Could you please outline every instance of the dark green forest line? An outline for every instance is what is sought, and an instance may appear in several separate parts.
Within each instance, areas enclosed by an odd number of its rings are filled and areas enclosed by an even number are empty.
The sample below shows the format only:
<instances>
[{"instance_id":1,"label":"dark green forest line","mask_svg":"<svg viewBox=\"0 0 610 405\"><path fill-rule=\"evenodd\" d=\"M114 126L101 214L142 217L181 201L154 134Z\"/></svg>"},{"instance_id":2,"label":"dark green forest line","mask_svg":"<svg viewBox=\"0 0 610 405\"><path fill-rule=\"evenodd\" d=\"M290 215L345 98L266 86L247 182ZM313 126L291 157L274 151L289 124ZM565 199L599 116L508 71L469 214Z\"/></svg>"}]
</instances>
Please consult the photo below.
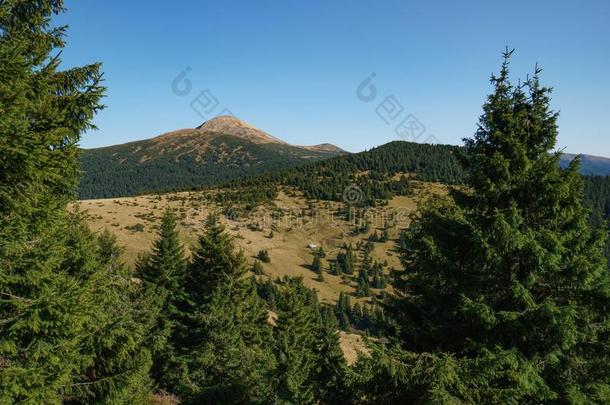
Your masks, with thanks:
<instances>
[{"instance_id":1,"label":"dark green forest line","mask_svg":"<svg viewBox=\"0 0 610 405\"><path fill-rule=\"evenodd\" d=\"M592 210L593 216L592 220L596 223L600 223L605 219L610 218L610 177L594 176L585 176L585 200Z\"/></svg>"},{"instance_id":2,"label":"dark green forest line","mask_svg":"<svg viewBox=\"0 0 610 405\"><path fill-rule=\"evenodd\" d=\"M257 144L234 136L204 133L197 133L193 135L188 134L180 136L180 142L186 145L190 142L196 144L203 144L204 140L198 138L210 138L205 145L206 151L200 155L196 151L172 150L168 147L164 150L155 150L152 146L153 140L142 141L102 148L85 150L80 151L80 166L83 173L79 184L78 199L90 199L120 197L181 190L215 184L237 178L299 166L309 162L327 158L337 153L311 151L289 145L279 144Z\"/></svg>"},{"instance_id":3,"label":"dark green forest line","mask_svg":"<svg viewBox=\"0 0 610 405\"><path fill-rule=\"evenodd\" d=\"M212 186L206 189L219 189L215 196L217 202L228 205L241 203L247 209L275 198L279 186L289 186L303 193L306 198L317 200L343 201L354 206L364 207L382 204L395 195L409 195L412 191L412 183L406 174L414 175L416 180L454 184L460 183L463 175L461 167L455 155L460 151L459 147L444 145L432 145L395 141L364 152L331 158L296 168L292 168L257 176L250 176Z\"/></svg>"}]
</instances>

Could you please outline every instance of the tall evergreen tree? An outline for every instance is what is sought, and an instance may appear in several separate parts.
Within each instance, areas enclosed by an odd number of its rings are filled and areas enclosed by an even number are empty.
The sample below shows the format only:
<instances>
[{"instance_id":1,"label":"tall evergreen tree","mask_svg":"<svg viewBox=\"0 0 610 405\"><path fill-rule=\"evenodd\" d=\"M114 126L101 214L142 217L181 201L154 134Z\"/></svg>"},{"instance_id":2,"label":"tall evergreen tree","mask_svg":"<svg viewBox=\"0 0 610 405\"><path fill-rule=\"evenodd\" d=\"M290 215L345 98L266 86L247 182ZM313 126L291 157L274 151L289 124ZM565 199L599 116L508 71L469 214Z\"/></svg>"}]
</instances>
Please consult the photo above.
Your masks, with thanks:
<instances>
[{"instance_id":1,"label":"tall evergreen tree","mask_svg":"<svg viewBox=\"0 0 610 405\"><path fill-rule=\"evenodd\" d=\"M173 374L175 366L173 357L175 356L171 338L179 321L179 308L184 300L184 293L183 289L186 270L186 262L184 249L181 243L175 217L169 208L167 208L161 221L158 237L153 244L151 253L140 258L136 265L137 275L142 279L144 290L149 297L154 298L157 308L157 315L156 324L151 333L150 345L153 350L153 364L152 373L158 384L165 388L171 383L166 377L168 373Z\"/></svg>"},{"instance_id":2,"label":"tall evergreen tree","mask_svg":"<svg viewBox=\"0 0 610 405\"><path fill-rule=\"evenodd\" d=\"M169 206L164 213L161 222L157 240L153 243L152 250L152 254L148 257L146 261L140 262L139 275L144 281L164 289L169 292L174 293L179 292L185 276L186 264L184 249L180 241L180 237L176 224L176 219Z\"/></svg>"},{"instance_id":3,"label":"tall evergreen tree","mask_svg":"<svg viewBox=\"0 0 610 405\"><path fill-rule=\"evenodd\" d=\"M322 270L322 262L319 255L314 255L311 267L312 271L313 271L317 274L321 274Z\"/></svg>"},{"instance_id":4,"label":"tall evergreen tree","mask_svg":"<svg viewBox=\"0 0 610 405\"><path fill-rule=\"evenodd\" d=\"M348 330L350 326L351 322L352 312L351 302L349 295L341 291L335 310L339 328L343 330Z\"/></svg>"},{"instance_id":5,"label":"tall evergreen tree","mask_svg":"<svg viewBox=\"0 0 610 405\"><path fill-rule=\"evenodd\" d=\"M320 326L318 330L318 345L315 353L317 357L316 374L316 396L322 404L335 404L350 403L348 384L347 380L348 376L348 367L343 353L341 349L337 321L332 312L331 313L320 317Z\"/></svg>"},{"instance_id":6,"label":"tall evergreen tree","mask_svg":"<svg viewBox=\"0 0 610 405\"><path fill-rule=\"evenodd\" d=\"M117 245L115 236L107 230L98 235L92 233L80 216L72 216L66 230L68 250L65 257L63 268L87 281L87 294L83 295L82 307L88 309L86 336L81 345L84 371L74 377L74 382L63 389L63 401L74 404L105 403L147 403L153 384L149 376L151 364L151 354L149 348L149 337L155 321L157 312L154 304L142 291L138 282L131 277L131 272L121 261L122 249Z\"/></svg>"},{"instance_id":7,"label":"tall evergreen tree","mask_svg":"<svg viewBox=\"0 0 610 405\"><path fill-rule=\"evenodd\" d=\"M365 270L360 270L357 282L356 293L357 297L368 297L370 294L370 286L368 274Z\"/></svg>"},{"instance_id":8,"label":"tall evergreen tree","mask_svg":"<svg viewBox=\"0 0 610 405\"><path fill-rule=\"evenodd\" d=\"M101 107L100 100L104 92L99 63L61 71L58 50L64 47L65 27L52 27L51 17L63 11L63 2L59 0L21 1L9 0L0 2L0 173L0 403L59 403L63 401L113 403L142 403L146 394L149 357L141 342L147 328L143 311L136 314L137 289L115 257L116 250L108 240L96 246L95 237L82 225L82 219L68 215L67 203L73 199L79 174L77 141L85 130L93 128L92 118Z\"/></svg>"},{"instance_id":9,"label":"tall evergreen tree","mask_svg":"<svg viewBox=\"0 0 610 405\"><path fill-rule=\"evenodd\" d=\"M276 378L278 382L277 394L279 403L314 404L316 388L315 384L317 340L319 328L315 296L302 283L301 279L292 279L284 288L280 297L277 326L274 331L276 356L278 364Z\"/></svg>"},{"instance_id":10,"label":"tall evergreen tree","mask_svg":"<svg viewBox=\"0 0 610 405\"><path fill-rule=\"evenodd\" d=\"M184 287L187 294L187 305L183 317L182 333L176 343L187 367L185 379L182 389L186 400L195 403L209 402L234 403L238 402L265 403L269 401L273 393L272 380L274 361L271 350L273 340L271 327L267 321L268 313L263 301L257 295L255 280L250 276L247 261L242 251L237 250L231 237L226 231L216 213L207 218L204 232L200 237L190 265Z\"/></svg>"},{"instance_id":11,"label":"tall evergreen tree","mask_svg":"<svg viewBox=\"0 0 610 405\"><path fill-rule=\"evenodd\" d=\"M553 152L557 136L557 114L549 109L550 90L540 85L538 67L533 77L517 87L509 81L509 56L507 51L499 76L492 77L494 91L485 104L475 137L466 141L465 168L468 174L467 187L452 190L448 198L430 201L422 207L421 216L410 226L404 260L406 270L395 285L399 297L391 308L396 333L403 345L392 360L379 362L380 376L369 390L370 399L390 395L393 401L470 402L479 403L610 402L609 337L610 284L603 254L605 232L589 227L587 210L582 206L583 188L577 160L565 171L558 168L559 153ZM379 382L392 379L401 382L390 389Z\"/></svg>"},{"instance_id":12,"label":"tall evergreen tree","mask_svg":"<svg viewBox=\"0 0 610 405\"><path fill-rule=\"evenodd\" d=\"M350 275L354 273L356 259L351 245L346 247L346 251L342 252L337 255L337 264L342 273Z\"/></svg>"},{"instance_id":13,"label":"tall evergreen tree","mask_svg":"<svg viewBox=\"0 0 610 405\"><path fill-rule=\"evenodd\" d=\"M185 283L185 288L191 301L197 305L210 303L214 291L223 283L229 279L242 277L244 272L242 263L244 259L243 254L236 249L233 239L222 223L218 214L212 213L205 219L203 233L199 236L196 248L193 252L191 261L188 267L188 273Z\"/></svg>"}]
</instances>

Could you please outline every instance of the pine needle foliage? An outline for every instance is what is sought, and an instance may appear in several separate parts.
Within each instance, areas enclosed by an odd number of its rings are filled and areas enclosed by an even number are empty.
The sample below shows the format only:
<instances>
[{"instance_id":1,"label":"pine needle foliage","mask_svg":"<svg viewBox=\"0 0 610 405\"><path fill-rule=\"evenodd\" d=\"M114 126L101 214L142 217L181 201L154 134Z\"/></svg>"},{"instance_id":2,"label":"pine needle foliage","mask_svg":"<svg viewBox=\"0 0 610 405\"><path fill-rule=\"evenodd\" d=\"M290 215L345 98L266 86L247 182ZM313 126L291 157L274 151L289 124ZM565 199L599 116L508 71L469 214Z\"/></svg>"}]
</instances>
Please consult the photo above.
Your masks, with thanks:
<instances>
[{"instance_id":1,"label":"pine needle foliage","mask_svg":"<svg viewBox=\"0 0 610 405\"><path fill-rule=\"evenodd\" d=\"M384 370L397 399L415 401L494 403L610 401L609 313L610 303L610 284L604 256L605 231L589 226L589 212L583 205L583 183L576 160L566 171L558 168L559 153L553 151L557 136L557 114L550 109L550 89L540 85L540 68L523 83L514 86L509 79L509 60L512 52L506 52L500 74L491 78L494 90L485 103L474 139L467 139L463 162L467 176L466 187L453 189L447 198L432 200L422 206L407 235L403 259L406 271L399 276L395 287L399 296L390 308L395 335L403 348L395 358L380 361L380 370Z\"/></svg>"}]
</instances>

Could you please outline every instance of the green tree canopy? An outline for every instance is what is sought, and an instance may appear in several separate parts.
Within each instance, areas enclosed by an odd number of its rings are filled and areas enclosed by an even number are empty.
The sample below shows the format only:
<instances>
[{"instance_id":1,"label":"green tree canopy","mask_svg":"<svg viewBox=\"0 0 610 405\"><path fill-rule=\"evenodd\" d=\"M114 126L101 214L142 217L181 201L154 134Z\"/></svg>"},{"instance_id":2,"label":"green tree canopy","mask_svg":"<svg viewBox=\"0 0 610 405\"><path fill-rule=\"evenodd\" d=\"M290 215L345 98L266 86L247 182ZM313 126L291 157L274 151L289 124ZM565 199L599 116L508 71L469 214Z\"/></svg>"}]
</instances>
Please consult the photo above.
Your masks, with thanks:
<instances>
[{"instance_id":1,"label":"green tree canopy","mask_svg":"<svg viewBox=\"0 0 610 405\"><path fill-rule=\"evenodd\" d=\"M156 323L150 334L149 344L153 352L153 362L152 373L157 383L162 387L166 388L173 383L166 376L174 374L175 356L172 340L178 326L180 315L180 307L185 303L184 284L187 264L184 249L181 243L175 217L168 207L162 218L157 238L153 244L151 253L140 257L136 264L136 273L141 278L144 290L148 297L154 302Z\"/></svg>"},{"instance_id":2,"label":"green tree canopy","mask_svg":"<svg viewBox=\"0 0 610 405\"><path fill-rule=\"evenodd\" d=\"M268 312L264 303L257 294L255 281L249 274L249 267L243 252L237 249L232 238L216 213L206 219L204 231L200 237L189 266L184 288L187 295L187 303L183 312L182 332L175 344L187 367L185 378L181 387L185 400L196 403L234 403L238 402L267 403L273 395L272 375L275 363L272 352L273 340L271 327L267 321Z\"/></svg>"},{"instance_id":3,"label":"green tree canopy","mask_svg":"<svg viewBox=\"0 0 610 405\"><path fill-rule=\"evenodd\" d=\"M491 78L495 91L487 98L475 137L466 141L466 151L463 161L467 175L467 187L453 189L447 198L432 200L422 206L421 215L411 224L404 253L405 269L395 286L399 297L391 308L395 333L400 340L403 352L396 356L407 370L401 371L382 361L380 368L395 377L399 373L403 382L393 395L404 400L487 402L580 402L586 399L604 402L610 401L609 332L610 285L604 257L605 231L590 228L588 211L583 207L583 184L576 161L566 171L559 169L559 153L553 151L557 136L557 114L549 109L550 89L540 85L540 69L536 68L535 75L517 86L509 81L509 56L507 51L500 75Z\"/></svg>"},{"instance_id":4,"label":"green tree canopy","mask_svg":"<svg viewBox=\"0 0 610 405\"><path fill-rule=\"evenodd\" d=\"M73 199L79 173L77 144L84 130L93 128L92 118L101 107L100 100L104 92L99 63L60 71L59 50L64 47L65 27L54 27L51 21L52 16L63 11L62 0L17 1L0 1L0 403L143 403L150 388L148 373L151 358L144 344L149 325L148 304L139 294L139 289L118 259L118 249L109 233L98 237L88 230L79 214L68 214L67 203Z\"/></svg>"}]
</instances>

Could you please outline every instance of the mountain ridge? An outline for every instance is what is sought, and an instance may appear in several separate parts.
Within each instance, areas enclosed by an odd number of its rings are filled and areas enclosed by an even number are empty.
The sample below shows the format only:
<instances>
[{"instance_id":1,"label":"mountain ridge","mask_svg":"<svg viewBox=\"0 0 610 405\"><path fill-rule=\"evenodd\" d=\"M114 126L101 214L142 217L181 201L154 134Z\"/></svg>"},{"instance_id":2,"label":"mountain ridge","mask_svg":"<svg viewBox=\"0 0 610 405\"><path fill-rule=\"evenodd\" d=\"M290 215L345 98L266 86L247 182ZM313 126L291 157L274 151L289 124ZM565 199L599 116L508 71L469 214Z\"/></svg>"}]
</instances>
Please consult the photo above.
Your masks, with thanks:
<instances>
[{"instance_id":1,"label":"mountain ridge","mask_svg":"<svg viewBox=\"0 0 610 405\"><path fill-rule=\"evenodd\" d=\"M245 176L298 166L305 163L345 154L344 150L330 144L307 146L291 145L243 121L230 117L222 116L205 122L197 128L189 128L172 131L148 139L98 148L81 150L80 162L83 173L77 196L82 199L130 196L150 192L169 191L202 186Z\"/></svg>"},{"instance_id":2,"label":"mountain ridge","mask_svg":"<svg viewBox=\"0 0 610 405\"><path fill-rule=\"evenodd\" d=\"M592 155L582 154L573 154L565 153L561 155L560 165L564 168L568 166L572 160L579 156L581 159L581 173L585 175L610 176L610 158Z\"/></svg>"}]
</instances>

